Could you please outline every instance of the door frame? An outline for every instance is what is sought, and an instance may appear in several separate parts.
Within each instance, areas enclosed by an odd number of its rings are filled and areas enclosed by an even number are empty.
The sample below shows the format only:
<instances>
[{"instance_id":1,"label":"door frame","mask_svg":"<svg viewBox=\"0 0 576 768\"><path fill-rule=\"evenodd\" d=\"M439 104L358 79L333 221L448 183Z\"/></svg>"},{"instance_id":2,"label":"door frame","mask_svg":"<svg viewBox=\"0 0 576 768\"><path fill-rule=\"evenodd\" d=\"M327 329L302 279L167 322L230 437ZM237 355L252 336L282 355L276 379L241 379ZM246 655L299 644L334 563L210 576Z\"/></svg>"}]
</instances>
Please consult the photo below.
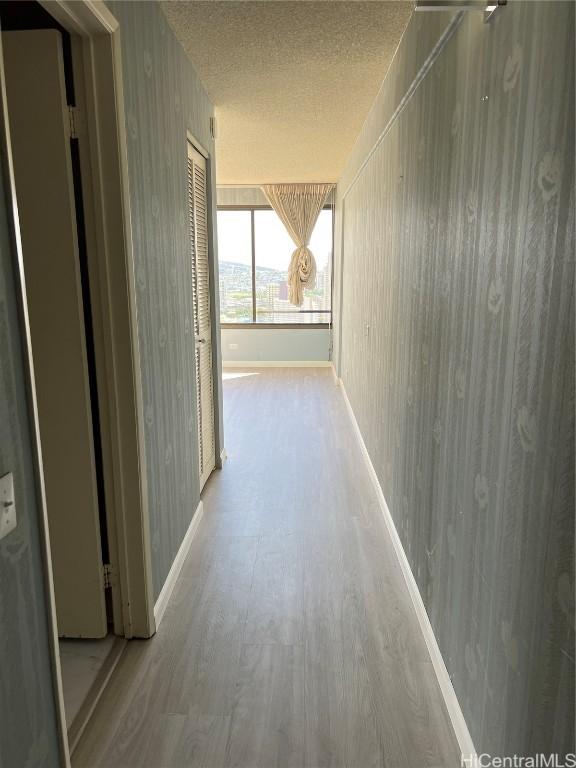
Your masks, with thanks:
<instances>
[{"instance_id":1,"label":"door frame","mask_svg":"<svg viewBox=\"0 0 576 768\"><path fill-rule=\"evenodd\" d=\"M108 521L111 552L114 631L127 637L151 637L155 631L153 582L152 577L142 390L136 317L136 298L130 212L126 137L119 24L102 0L39 0L40 4L68 31L79 39L84 73L83 91L87 108L85 127L90 158L91 178L83 180L83 185L89 190L98 257L98 288L103 339L106 348L105 373L106 426L111 454L109 486L113 491L113 506ZM9 225L15 261L19 308L24 339L25 370L29 409L33 428L35 474L38 493L40 534L42 545L56 716L64 765L69 767L70 762L59 655L54 593L35 385L20 233L8 118L3 62L0 71L0 137L9 216Z\"/></svg>"}]
</instances>

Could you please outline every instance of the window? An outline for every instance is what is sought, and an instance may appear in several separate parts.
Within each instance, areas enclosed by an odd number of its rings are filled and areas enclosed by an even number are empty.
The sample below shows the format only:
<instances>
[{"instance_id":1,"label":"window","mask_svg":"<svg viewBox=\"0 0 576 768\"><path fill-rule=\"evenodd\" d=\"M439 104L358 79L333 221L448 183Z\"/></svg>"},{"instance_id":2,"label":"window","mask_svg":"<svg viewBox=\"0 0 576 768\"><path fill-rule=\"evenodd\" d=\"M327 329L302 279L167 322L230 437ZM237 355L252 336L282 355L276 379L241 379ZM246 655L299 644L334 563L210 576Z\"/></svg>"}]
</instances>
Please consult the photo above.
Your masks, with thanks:
<instances>
[{"instance_id":1,"label":"window","mask_svg":"<svg viewBox=\"0 0 576 768\"><path fill-rule=\"evenodd\" d=\"M230 211L217 211L219 268L220 308L222 323L251 323L253 319L252 280L252 231L251 212L246 210Z\"/></svg>"},{"instance_id":2,"label":"window","mask_svg":"<svg viewBox=\"0 0 576 768\"><path fill-rule=\"evenodd\" d=\"M295 247L278 216L271 208L261 208L218 209L218 247L219 259L221 324L230 324L322 324L331 322L331 275L333 234L332 229L332 209L326 208L321 211L309 245L315 257L317 267L316 288L305 291L303 307L296 307L288 302L287 269Z\"/></svg>"}]
</instances>

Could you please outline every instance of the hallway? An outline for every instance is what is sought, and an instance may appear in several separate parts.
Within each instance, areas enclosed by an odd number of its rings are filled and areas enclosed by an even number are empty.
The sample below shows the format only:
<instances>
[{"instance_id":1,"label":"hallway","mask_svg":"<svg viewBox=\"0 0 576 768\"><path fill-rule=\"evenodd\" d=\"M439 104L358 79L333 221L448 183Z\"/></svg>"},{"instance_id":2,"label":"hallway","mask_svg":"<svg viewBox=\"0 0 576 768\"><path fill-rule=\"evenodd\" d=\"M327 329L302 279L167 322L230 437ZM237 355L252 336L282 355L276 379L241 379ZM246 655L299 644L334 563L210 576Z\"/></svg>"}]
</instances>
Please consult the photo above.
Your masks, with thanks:
<instances>
[{"instance_id":1,"label":"hallway","mask_svg":"<svg viewBox=\"0 0 576 768\"><path fill-rule=\"evenodd\" d=\"M214 473L204 492L204 515L157 635L151 641L131 641L73 758L73 767L148 768L319 766L414 768L448 768L459 765L458 751L418 624L339 391L329 369L276 369L224 372L225 412L228 458L223 471Z\"/></svg>"}]
</instances>

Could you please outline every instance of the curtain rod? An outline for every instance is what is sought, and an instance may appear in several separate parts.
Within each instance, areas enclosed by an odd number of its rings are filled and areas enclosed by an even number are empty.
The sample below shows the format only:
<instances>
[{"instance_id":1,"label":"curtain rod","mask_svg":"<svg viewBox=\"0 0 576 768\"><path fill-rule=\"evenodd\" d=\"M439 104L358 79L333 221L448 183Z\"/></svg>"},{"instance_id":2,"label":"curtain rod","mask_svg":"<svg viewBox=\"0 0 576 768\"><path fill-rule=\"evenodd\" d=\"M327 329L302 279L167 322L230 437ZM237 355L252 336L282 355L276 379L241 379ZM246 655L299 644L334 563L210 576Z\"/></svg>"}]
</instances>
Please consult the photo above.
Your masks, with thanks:
<instances>
[{"instance_id":1,"label":"curtain rod","mask_svg":"<svg viewBox=\"0 0 576 768\"><path fill-rule=\"evenodd\" d=\"M230 184L218 183L216 184L217 188L257 188L259 189L263 186L269 185L284 184L299 186L310 184L329 184L336 186L338 182L336 181L311 181L307 182L267 182L248 184Z\"/></svg>"}]
</instances>

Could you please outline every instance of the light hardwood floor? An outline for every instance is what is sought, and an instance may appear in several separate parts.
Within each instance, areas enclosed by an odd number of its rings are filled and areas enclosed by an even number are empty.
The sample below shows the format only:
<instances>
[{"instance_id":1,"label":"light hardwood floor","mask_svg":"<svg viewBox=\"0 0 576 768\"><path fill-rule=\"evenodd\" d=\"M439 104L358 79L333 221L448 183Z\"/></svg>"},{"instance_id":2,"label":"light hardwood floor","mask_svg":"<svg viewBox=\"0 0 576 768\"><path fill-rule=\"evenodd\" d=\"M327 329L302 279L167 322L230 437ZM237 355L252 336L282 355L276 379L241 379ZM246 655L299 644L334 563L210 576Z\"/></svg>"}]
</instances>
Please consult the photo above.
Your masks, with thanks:
<instances>
[{"instance_id":1,"label":"light hardwood floor","mask_svg":"<svg viewBox=\"0 0 576 768\"><path fill-rule=\"evenodd\" d=\"M157 635L152 640L130 642L73 758L73 767L154 768L264 768L344 766L351 768L457 768L460 764L458 749L412 605L338 388L329 369L225 371L225 425L228 462L209 479L204 494L205 513Z\"/></svg>"}]
</instances>

